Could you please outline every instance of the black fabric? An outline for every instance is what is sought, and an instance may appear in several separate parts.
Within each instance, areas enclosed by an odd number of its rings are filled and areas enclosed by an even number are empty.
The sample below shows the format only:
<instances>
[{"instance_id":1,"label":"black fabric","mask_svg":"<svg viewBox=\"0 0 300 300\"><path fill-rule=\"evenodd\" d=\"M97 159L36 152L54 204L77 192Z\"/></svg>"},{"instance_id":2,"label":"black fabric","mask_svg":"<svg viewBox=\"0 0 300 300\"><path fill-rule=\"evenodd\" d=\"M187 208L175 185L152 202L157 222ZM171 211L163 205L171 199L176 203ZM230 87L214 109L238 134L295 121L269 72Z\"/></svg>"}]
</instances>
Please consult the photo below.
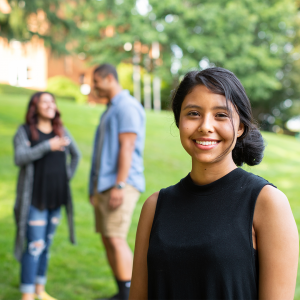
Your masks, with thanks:
<instances>
[{"instance_id":1,"label":"black fabric","mask_svg":"<svg viewBox=\"0 0 300 300\"><path fill-rule=\"evenodd\" d=\"M56 209L62 205L66 205L69 191L69 186L66 169L66 155L64 151L51 151L39 159L34 162L34 177L32 195L32 205L40 210L49 209ZM38 130L39 136L38 140L32 140L28 126L24 126L29 137L32 147L44 141L55 137L55 133L53 132L46 134Z\"/></svg>"},{"instance_id":2,"label":"black fabric","mask_svg":"<svg viewBox=\"0 0 300 300\"><path fill-rule=\"evenodd\" d=\"M200 186L195 184L189 175L176 184L160 191L150 236L147 260L148 266L148 299L245 299L258 299L258 255L252 244L252 229L253 217L256 200L262 188L269 183L265 179L237 168L220 179L207 185Z\"/></svg>"}]
</instances>

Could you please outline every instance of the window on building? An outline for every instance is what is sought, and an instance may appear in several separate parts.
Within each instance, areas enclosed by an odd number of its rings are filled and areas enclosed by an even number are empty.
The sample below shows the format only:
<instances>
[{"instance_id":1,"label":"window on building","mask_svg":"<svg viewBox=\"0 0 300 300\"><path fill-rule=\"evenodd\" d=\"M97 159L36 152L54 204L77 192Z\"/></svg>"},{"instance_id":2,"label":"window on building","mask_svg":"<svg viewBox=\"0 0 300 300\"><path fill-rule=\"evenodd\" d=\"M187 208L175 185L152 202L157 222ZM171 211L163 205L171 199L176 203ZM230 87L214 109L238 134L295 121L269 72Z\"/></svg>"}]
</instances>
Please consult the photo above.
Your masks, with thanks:
<instances>
[{"instance_id":1,"label":"window on building","mask_svg":"<svg viewBox=\"0 0 300 300\"><path fill-rule=\"evenodd\" d=\"M80 84L84 84L85 74L83 73L79 75L79 82Z\"/></svg>"},{"instance_id":2,"label":"window on building","mask_svg":"<svg viewBox=\"0 0 300 300\"><path fill-rule=\"evenodd\" d=\"M27 67L27 80L31 80L32 78L32 71L30 67Z\"/></svg>"}]
</instances>

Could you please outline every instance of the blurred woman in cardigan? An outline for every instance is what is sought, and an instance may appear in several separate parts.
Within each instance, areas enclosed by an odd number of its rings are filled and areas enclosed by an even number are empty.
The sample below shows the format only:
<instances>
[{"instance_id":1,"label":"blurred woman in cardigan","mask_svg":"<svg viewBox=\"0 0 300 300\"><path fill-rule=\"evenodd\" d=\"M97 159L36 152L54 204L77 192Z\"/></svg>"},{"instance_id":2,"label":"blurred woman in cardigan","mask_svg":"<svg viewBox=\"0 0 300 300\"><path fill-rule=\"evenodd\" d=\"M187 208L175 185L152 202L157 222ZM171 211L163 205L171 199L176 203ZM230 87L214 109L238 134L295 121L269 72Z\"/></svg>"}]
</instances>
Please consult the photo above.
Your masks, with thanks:
<instances>
[{"instance_id":1,"label":"blurred woman in cardigan","mask_svg":"<svg viewBox=\"0 0 300 300\"><path fill-rule=\"evenodd\" d=\"M60 219L61 205L66 207L71 242L75 243L73 219L73 209L69 181L74 175L80 156L78 149L73 139L62 123L53 94L46 92L37 92L31 97L26 114L26 123L19 127L14 138L15 164L20 167L17 188L16 202L14 209L17 228L15 247L15 258L21 262L21 280L20 289L22 293L22 300L31 300L35 299L50 300L56 299L45 293L46 276L48 263L49 250L55 231ZM68 156L71 157L69 164Z\"/></svg>"}]
</instances>

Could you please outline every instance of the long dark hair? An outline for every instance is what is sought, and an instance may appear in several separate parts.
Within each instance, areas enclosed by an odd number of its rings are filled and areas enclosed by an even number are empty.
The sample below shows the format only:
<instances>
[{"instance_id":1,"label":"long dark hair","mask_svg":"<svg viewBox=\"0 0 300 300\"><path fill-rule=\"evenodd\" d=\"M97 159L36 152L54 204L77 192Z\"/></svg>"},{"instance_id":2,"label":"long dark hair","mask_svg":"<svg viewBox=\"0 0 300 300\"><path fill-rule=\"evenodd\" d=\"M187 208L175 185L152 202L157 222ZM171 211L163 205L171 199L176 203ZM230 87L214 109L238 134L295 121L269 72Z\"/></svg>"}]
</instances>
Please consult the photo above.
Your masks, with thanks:
<instances>
[{"instance_id":1,"label":"long dark hair","mask_svg":"<svg viewBox=\"0 0 300 300\"><path fill-rule=\"evenodd\" d=\"M41 96L44 94L48 94L52 96L55 102L55 98L54 95L48 92L37 92L31 96L28 106L26 115L25 120L26 123L29 127L31 135L32 140L38 140L39 136L38 129L37 131L38 115L38 109L37 105L40 100ZM55 116L51 121L54 133L58 136L62 137L63 135L63 126L62 122L60 118L60 113L56 107L56 112Z\"/></svg>"},{"instance_id":2,"label":"long dark hair","mask_svg":"<svg viewBox=\"0 0 300 300\"><path fill-rule=\"evenodd\" d=\"M231 111L227 101L232 103L240 118L240 122L244 124L244 131L242 135L237 138L236 144L232 152L233 161L237 166L241 166L245 163L251 166L259 164L262 160L265 146L264 141L253 119L251 105L244 88L236 76L228 70L216 67L198 71L192 71L186 74L173 94L172 103L172 108L174 115L176 125L179 127L180 112L182 103L187 94L189 94L196 85L205 85L211 92L225 96L228 110ZM234 142L235 136L234 136L231 144L225 152L221 154L219 158L226 155ZM231 122L233 127L232 116L231 114Z\"/></svg>"}]
</instances>

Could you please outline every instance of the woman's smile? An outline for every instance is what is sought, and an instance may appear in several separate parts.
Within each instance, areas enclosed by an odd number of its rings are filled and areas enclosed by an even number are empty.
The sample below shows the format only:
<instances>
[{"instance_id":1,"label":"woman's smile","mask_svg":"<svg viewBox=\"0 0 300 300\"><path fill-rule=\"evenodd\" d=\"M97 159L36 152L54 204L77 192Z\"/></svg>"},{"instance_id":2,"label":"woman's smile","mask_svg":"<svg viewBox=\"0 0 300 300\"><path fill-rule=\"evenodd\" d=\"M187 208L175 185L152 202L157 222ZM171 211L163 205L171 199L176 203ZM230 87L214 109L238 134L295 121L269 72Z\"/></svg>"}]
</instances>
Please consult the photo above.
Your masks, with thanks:
<instances>
[{"instance_id":1,"label":"woman's smile","mask_svg":"<svg viewBox=\"0 0 300 300\"><path fill-rule=\"evenodd\" d=\"M199 138L201 139L197 139L193 140L196 147L202 150L209 150L214 148L218 146L218 144L222 141L218 140L209 139L203 138Z\"/></svg>"}]
</instances>

